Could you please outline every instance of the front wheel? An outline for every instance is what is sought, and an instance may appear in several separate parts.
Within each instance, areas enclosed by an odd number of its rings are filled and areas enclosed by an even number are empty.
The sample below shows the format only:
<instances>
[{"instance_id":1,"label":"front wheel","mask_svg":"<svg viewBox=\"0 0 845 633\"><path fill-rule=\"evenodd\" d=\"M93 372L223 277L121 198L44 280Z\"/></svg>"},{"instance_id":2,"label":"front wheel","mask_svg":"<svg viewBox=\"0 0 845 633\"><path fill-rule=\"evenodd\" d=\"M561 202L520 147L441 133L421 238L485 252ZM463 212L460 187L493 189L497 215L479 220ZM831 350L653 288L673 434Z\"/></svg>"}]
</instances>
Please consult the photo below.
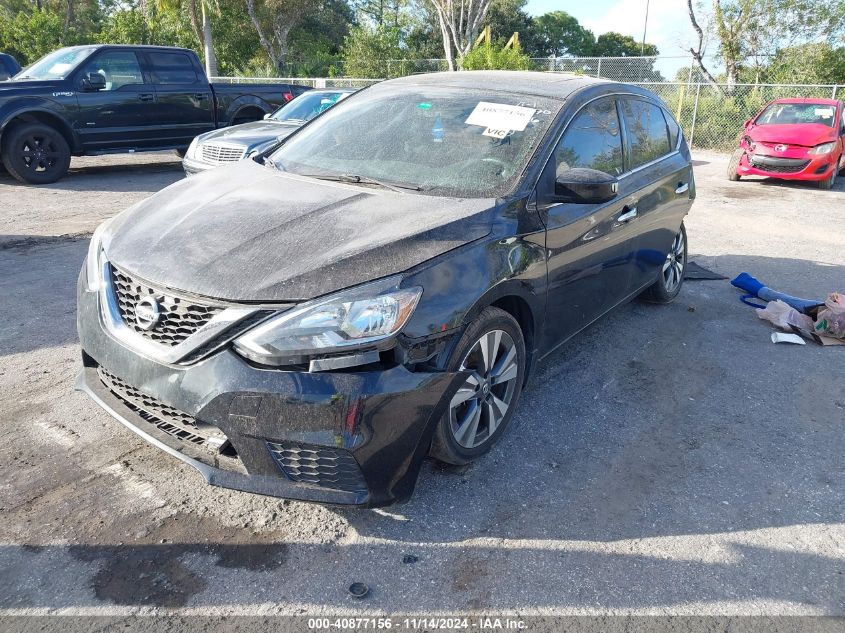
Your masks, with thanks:
<instances>
[{"instance_id":1,"label":"front wheel","mask_svg":"<svg viewBox=\"0 0 845 633\"><path fill-rule=\"evenodd\" d=\"M526 364L526 354L523 336L518 323L510 314L496 307L487 307L467 329L451 353L446 363L446 370L463 372L466 378L451 398L448 410L438 423L429 453L439 461L458 465L467 464L488 451L503 433L511 420L522 389Z\"/></svg>"},{"instance_id":2,"label":"front wheel","mask_svg":"<svg viewBox=\"0 0 845 633\"><path fill-rule=\"evenodd\" d=\"M70 148L63 136L56 129L40 123L30 123L16 127L6 134L3 142L2 161L7 171L19 181L30 184L48 184L56 181L66 174L70 164Z\"/></svg>"},{"instance_id":3,"label":"front wheel","mask_svg":"<svg viewBox=\"0 0 845 633\"><path fill-rule=\"evenodd\" d=\"M663 304L670 303L679 293L683 283L687 260L687 238L685 228L682 223L679 231L674 238L670 250L665 259L658 279L642 295L643 299L650 302Z\"/></svg>"},{"instance_id":4,"label":"front wheel","mask_svg":"<svg viewBox=\"0 0 845 633\"><path fill-rule=\"evenodd\" d=\"M829 190L833 188L838 172L838 162L832 169L831 173L828 178L818 181L818 187L823 190Z\"/></svg>"},{"instance_id":5,"label":"front wheel","mask_svg":"<svg viewBox=\"0 0 845 633\"><path fill-rule=\"evenodd\" d=\"M730 181L740 181L740 176L737 170L742 157L744 154L744 149L737 149L733 154L730 159L727 171L727 176Z\"/></svg>"}]
</instances>

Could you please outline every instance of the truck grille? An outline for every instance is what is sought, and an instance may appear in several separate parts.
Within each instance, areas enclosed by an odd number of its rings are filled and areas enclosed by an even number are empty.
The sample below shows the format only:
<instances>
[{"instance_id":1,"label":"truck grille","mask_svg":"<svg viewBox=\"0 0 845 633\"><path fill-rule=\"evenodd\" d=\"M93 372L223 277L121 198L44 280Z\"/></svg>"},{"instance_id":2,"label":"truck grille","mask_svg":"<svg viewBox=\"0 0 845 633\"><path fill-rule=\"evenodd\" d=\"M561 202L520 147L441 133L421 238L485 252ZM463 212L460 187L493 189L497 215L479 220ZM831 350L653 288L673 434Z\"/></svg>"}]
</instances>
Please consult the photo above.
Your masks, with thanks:
<instances>
[{"instance_id":1,"label":"truck grille","mask_svg":"<svg viewBox=\"0 0 845 633\"><path fill-rule=\"evenodd\" d=\"M200 423L192 416L166 404L138 390L102 367L98 367L98 374L104 385L132 411L162 431L180 440L208 447L216 453L226 441L226 437L217 428L207 424Z\"/></svg>"},{"instance_id":2,"label":"truck grille","mask_svg":"<svg viewBox=\"0 0 845 633\"><path fill-rule=\"evenodd\" d=\"M169 292L153 288L112 265L112 282L118 309L125 324L140 335L164 345L175 346L183 341L211 320L214 316L223 311L223 307L199 303L195 301L174 295ZM135 311L137 305L144 297L154 297L159 306L159 319L151 329L144 329L137 322Z\"/></svg>"},{"instance_id":3,"label":"truck grille","mask_svg":"<svg viewBox=\"0 0 845 633\"><path fill-rule=\"evenodd\" d=\"M240 161L243 157L245 152L244 148L212 143L205 143L201 145L201 153L204 162L216 164L222 164Z\"/></svg>"},{"instance_id":4,"label":"truck grille","mask_svg":"<svg viewBox=\"0 0 845 633\"><path fill-rule=\"evenodd\" d=\"M354 457L348 451L323 446L302 444L291 442L268 442L266 442L273 459L287 477L295 482L314 484L323 487L351 492L367 492L367 487L360 469Z\"/></svg>"}]
</instances>

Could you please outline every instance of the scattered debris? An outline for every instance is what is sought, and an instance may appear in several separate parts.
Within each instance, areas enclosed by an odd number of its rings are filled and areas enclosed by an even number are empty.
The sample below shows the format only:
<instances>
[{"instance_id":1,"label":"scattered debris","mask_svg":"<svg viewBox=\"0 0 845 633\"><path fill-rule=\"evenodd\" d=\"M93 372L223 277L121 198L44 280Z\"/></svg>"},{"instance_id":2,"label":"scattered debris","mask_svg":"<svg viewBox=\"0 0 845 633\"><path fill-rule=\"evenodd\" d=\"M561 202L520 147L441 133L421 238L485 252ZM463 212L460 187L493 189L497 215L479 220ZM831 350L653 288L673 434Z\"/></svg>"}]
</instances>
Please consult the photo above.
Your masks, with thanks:
<instances>
[{"instance_id":1,"label":"scattered debris","mask_svg":"<svg viewBox=\"0 0 845 633\"><path fill-rule=\"evenodd\" d=\"M772 332L771 339L773 343L789 343L794 344L805 345L805 341L801 337L796 334L779 332Z\"/></svg>"},{"instance_id":2,"label":"scattered debris","mask_svg":"<svg viewBox=\"0 0 845 633\"><path fill-rule=\"evenodd\" d=\"M419 557L415 555L411 554L405 554L403 557L402 562L405 564L413 564L419 561Z\"/></svg>"}]
</instances>

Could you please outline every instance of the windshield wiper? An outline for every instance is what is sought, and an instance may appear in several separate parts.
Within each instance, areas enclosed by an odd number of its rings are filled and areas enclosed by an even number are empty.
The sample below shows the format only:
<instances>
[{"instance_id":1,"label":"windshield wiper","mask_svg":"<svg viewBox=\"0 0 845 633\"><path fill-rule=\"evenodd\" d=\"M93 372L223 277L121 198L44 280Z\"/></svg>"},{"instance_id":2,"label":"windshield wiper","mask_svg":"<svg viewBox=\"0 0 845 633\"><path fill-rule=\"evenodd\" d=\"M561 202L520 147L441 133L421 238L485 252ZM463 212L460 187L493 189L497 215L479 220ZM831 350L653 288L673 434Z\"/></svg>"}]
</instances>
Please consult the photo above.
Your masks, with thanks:
<instances>
[{"instance_id":1,"label":"windshield wiper","mask_svg":"<svg viewBox=\"0 0 845 633\"><path fill-rule=\"evenodd\" d=\"M358 175L348 174L333 175L313 174L298 174L316 179L353 184L371 184L383 187L400 193L404 190L421 191L421 187L414 185L388 182Z\"/></svg>"},{"instance_id":2,"label":"windshield wiper","mask_svg":"<svg viewBox=\"0 0 845 633\"><path fill-rule=\"evenodd\" d=\"M265 167L269 167L275 170L279 171L283 171L278 165L267 156L262 158L262 162Z\"/></svg>"}]
</instances>

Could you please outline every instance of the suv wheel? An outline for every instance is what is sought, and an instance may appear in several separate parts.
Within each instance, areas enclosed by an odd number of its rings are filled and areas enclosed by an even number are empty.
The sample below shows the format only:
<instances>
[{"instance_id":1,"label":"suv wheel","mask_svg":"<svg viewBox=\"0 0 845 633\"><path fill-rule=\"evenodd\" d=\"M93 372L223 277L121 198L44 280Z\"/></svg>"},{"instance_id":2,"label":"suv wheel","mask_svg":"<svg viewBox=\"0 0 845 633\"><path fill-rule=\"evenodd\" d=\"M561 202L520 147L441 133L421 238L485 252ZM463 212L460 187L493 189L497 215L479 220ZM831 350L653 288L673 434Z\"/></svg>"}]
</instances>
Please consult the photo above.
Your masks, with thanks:
<instances>
[{"instance_id":1,"label":"suv wheel","mask_svg":"<svg viewBox=\"0 0 845 633\"><path fill-rule=\"evenodd\" d=\"M687 260L687 240L685 228L683 223L673 241L662 267L661 272L656 282L643 293L642 298L647 301L660 304L670 303L679 293L683 283Z\"/></svg>"},{"instance_id":2,"label":"suv wheel","mask_svg":"<svg viewBox=\"0 0 845 633\"><path fill-rule=\"evenodd\" d=\"M31 123L15 127L4 136L2 160L8 172L19 181L32 184L45 184L54 182L66 174L70 163L70 149L67 142L61 134L53 128L39 123Z\"/></svg>"},{"instance_id":3,"label":"suv wheel","mask_svg":"<svg viewBox=\"0 0 845 633\"><path fill-rule=\"evenodd\" d=\"M442 462L459 465L468 463L488 451L503 433L510 421L522 390L526 361L525 345L521 330L516 320L509 313L494 307L487 307L467 329L445 363L447 370L467 372L467 377L452 397L448 411L439 422L432 443L430 454Z\"/></svg>"}]
</instances>

